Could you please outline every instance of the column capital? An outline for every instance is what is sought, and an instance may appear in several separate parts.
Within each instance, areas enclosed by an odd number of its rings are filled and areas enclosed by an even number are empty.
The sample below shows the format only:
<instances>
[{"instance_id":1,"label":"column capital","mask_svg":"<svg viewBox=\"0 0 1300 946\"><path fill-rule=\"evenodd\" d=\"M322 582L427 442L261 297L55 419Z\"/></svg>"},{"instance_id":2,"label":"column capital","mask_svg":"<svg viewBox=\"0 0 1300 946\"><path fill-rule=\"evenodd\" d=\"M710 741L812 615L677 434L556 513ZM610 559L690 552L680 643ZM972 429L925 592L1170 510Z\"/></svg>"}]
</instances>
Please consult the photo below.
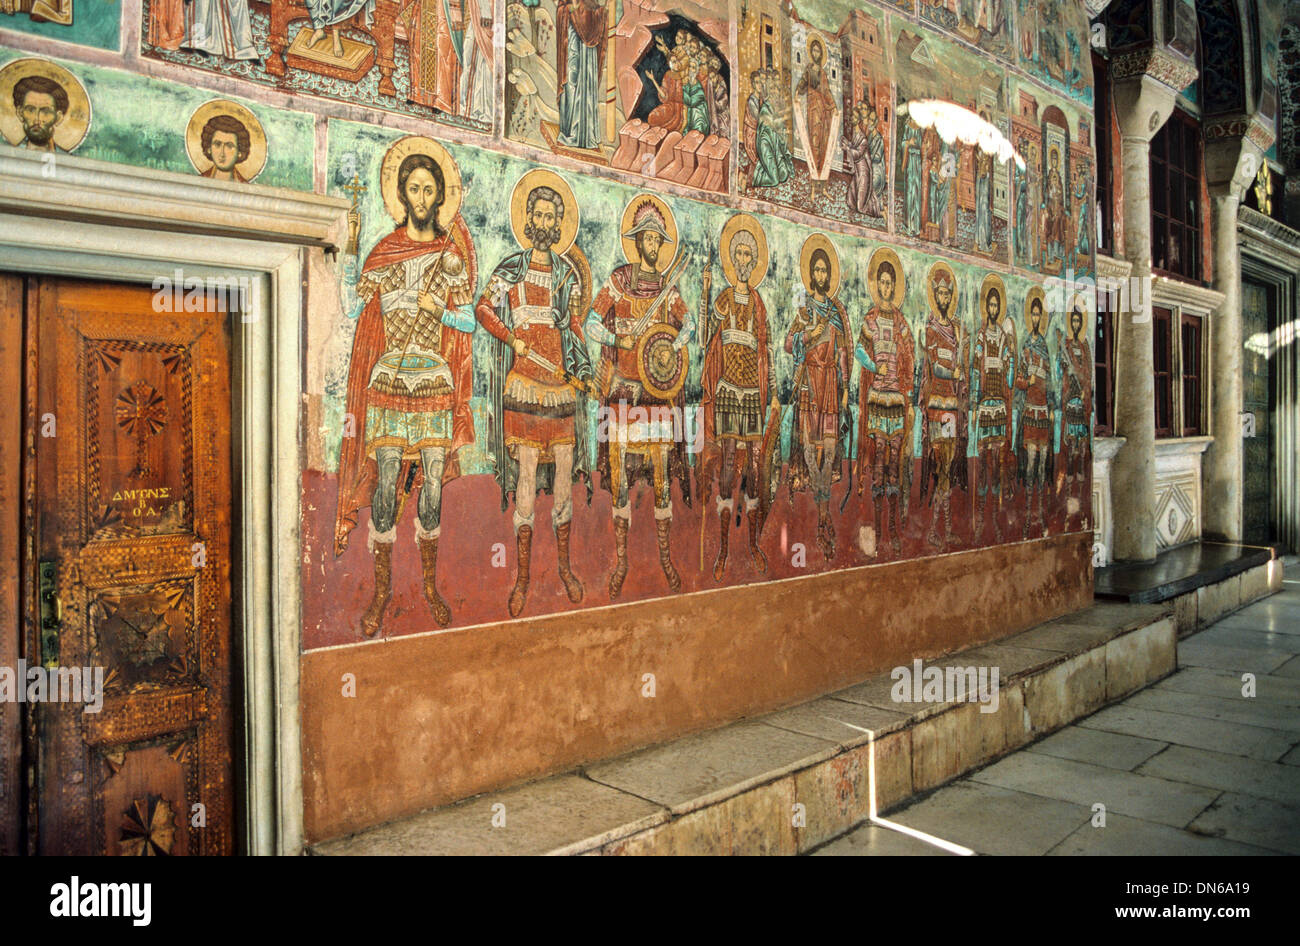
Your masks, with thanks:
<instances>
[{"instance_id":1,"label":"column capital","mask_svg":"<svg viewBox=\"0 0 1300 946\"><path fill-rule=\"evenodd\" d=\"M1181 83L1184 73L1171 80L1161 71L1160 64L1169 61L1182 62L1172 55L1153 48L1127 53L1111 62L1113 98L1122 138L1126 141L1150 142L1172 113ZM1190 72L1189 85L1197 74L1194 67L1188 66Z\"/></svg>"},{"instance_id":2,"label":"column capital","mask_svg":"<svg viewBox=\"0 0 1300 946\"><path fill-rule=\"evenodd\" d=\"M1265 160L1264 155L1275 139L1272 123L1258 114L1219 116L1204 120L1202 125L1205 136L1205 172L1210 196L1215 198L1232 197L1241 200L1254 180Z\"/></svg>"}]
</instances>

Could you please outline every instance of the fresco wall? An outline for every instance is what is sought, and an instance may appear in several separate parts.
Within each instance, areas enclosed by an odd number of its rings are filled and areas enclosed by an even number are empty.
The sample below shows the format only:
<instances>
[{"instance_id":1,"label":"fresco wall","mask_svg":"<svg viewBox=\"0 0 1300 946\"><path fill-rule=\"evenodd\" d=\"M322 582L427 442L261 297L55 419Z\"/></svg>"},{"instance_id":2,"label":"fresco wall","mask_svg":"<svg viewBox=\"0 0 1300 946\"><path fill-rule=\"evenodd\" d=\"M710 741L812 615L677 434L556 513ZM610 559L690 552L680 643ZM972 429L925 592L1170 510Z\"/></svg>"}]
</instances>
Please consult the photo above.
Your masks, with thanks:
<instances>
[{"instance_id":1,"label":"fresco wall","mask_svg":"<svg viewBox=\"0 0 1300 946\"><path fill-rule=\"evenodd\" d=\"M97 51L118 44L80 4L68 23L19 11L0 31L0 131L10 143L228 180L328 192L352 203L337 264L314 266L307 314L302 515L305 650L942 554L1090 529L1091 303L1085 280L1093 274L1093 167L1086 15L1081 4L1006 2L707 2L399 0L297 2L132 0L122 9L140 43L124 65ZM933 101L954 102L984 121L965 141Z\"/></svg>"}]
</instances>

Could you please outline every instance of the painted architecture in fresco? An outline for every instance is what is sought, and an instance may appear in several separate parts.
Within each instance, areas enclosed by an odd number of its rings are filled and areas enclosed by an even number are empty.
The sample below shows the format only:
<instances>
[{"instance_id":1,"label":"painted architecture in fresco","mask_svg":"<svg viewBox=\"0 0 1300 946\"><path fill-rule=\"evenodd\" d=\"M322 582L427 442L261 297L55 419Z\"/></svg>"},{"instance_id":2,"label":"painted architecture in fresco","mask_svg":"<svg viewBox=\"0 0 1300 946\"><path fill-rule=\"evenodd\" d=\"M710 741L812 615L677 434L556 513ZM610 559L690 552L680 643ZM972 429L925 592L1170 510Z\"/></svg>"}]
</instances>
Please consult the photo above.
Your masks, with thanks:
<instances>
[{"instance_id":1,"label":"painted architecture in fresco","mask_svg":"<svg viewBox=\"0 0 1300 946\"><path fill-rule=\"evenodd\" d=\"M119 110L107 128L91 122L91 105L123 93L114 71L14 56L2 62L5 138L119 160L133 146L156 166L236 183L311 188L314 175L351 205L334 287L313 283L306 385L312 418L303 480L305 573L326 576L324 587L305 597L304 638L309 647L655 597L1051 534L1086 522L1092 322L1044 307L1043 276L1091 272L1093 169L1089 115L1069 94L1018 63L1013 3L799 3L753 0L737 7L734 52L725 4L574 1L506 4L501 85L493 84L492 6L483 2L145 2L144 55L243 82L249 98L134 79L142 117ZM256 88L294 93L294 103L336 102L432 120L425 135L332 116L324 120L325 169L312 167L320 137L315 116L261 103ZM925 103L952 100L1016 153L956 137ZM148 110L190 116L178 129L149 128ZM705 200L703 192L733 192L743 212ZM502 143L476 140L500 112ZM781 218L785 207L825 222L819 227ZM444 141L444 123L468 133Z\"/></svg>"}]
</instances>

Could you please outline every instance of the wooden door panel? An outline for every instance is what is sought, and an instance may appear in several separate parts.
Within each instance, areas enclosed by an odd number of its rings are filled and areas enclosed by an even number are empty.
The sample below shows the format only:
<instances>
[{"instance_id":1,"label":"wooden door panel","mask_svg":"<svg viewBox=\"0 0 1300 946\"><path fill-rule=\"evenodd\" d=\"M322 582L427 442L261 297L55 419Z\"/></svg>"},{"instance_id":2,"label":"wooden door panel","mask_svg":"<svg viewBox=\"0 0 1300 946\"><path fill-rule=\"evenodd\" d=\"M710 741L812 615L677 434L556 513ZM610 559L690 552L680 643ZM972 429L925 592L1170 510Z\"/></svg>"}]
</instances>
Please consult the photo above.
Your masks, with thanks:
<instances>
[{"instance_id":1,"label":"wooden door panel","mask_svg":"<svg viewBox=\"0 0 1300 946\"><path fill-rule=\"evenodd\" d=\"M10 409L0 411L0 666L15 668L20 655L21 601L21 541L23 508L23 413L18 407L23 402L24 328L24 287L22 278L0 273L0 385ZM0 856L19 854L23 849L21 838L22 812L22 706L0 700Z\"/></svg>"},{"instance_id":2,"label":"wooden door panel","mask_svg":"<svg viewBox=\"0 0 1300 946\"><path fill-rule=\"evenodd\" d=\"M38 356L41 417L53 416L58 434L38 439L38 531L41 562L56 562L63 617L58 643L60 666L103 668L103 711L93 714L55 704L40 707L38 847L42 852L151 854L230 853L233 847L230 566L230 350L228 316L220 312L155 313L150 288L49 282L40 286ZM205 825L190 824L198 811Z\"/></svg>"}]
</instances>

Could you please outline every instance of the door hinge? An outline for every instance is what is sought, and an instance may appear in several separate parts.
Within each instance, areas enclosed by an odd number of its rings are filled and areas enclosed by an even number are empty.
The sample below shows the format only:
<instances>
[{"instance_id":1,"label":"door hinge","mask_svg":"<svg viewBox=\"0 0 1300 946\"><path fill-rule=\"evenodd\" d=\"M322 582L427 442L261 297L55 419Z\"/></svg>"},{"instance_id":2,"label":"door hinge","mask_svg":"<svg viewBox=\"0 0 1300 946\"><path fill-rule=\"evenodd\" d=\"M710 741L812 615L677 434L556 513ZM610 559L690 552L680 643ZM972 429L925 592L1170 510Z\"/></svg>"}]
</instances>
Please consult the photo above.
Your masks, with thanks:
<instances>
[{"instance_id":1,"label":"door hinge","mask_svg":"<svg viewBox=\"0 0 1300 946\"><path fill-rule=\"evenodd\" d=\"M38 570L38 584L40 625L41 662L47 668L56 668L59 663L59 633L62 621L62 602L58 594L58 566L56 561L41 561Z\"/></svg>"}]
</instances>

